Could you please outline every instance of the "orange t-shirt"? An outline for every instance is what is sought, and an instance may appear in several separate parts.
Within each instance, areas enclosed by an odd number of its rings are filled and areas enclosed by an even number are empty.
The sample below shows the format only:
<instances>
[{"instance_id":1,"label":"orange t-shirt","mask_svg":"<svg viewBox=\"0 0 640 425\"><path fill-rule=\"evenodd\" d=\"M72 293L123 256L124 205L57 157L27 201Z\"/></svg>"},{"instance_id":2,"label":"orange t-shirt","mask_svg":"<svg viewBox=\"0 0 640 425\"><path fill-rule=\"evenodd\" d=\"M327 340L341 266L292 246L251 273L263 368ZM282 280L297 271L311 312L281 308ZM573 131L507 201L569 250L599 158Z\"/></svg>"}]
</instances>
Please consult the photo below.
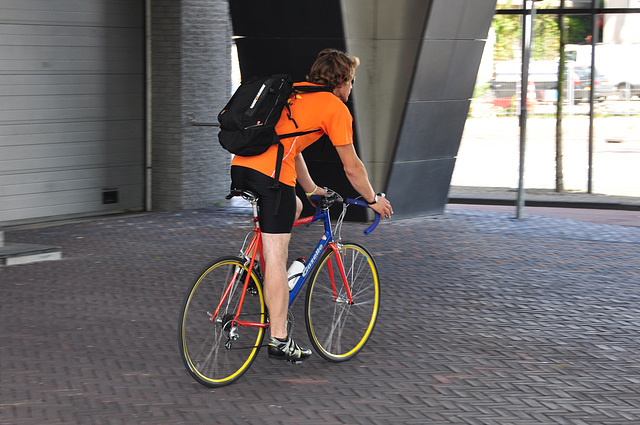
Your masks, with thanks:
<instances>
[{"instance_id":1,"label":"orange t-shirt","mask_svg":"<svg viewBox=\"0 0 640 425\"><path fill-rule=\"evenodd\" d=\"M348 145L353 143L352 117L347 107L337 96L329 92L319 92L315 93L303 93L292 99L290 105L292 117L298 125L296 129L294 122L288 118L285 107L275 128L277 134L283 134L318 129L320 131L300 136L281 139L284 149L284 156L279 181L290 186L295 186L297 176L295 168L295 157L307 147L314 143L324 134L328 135L334 146ZM272 145L267 151L260 155L245 157L236 155L231 164L251 168L271 177L275 176L275 170L278 145ZM310 83L297 83L301 85L313 85Z\"/></svg>"}]
</instances>

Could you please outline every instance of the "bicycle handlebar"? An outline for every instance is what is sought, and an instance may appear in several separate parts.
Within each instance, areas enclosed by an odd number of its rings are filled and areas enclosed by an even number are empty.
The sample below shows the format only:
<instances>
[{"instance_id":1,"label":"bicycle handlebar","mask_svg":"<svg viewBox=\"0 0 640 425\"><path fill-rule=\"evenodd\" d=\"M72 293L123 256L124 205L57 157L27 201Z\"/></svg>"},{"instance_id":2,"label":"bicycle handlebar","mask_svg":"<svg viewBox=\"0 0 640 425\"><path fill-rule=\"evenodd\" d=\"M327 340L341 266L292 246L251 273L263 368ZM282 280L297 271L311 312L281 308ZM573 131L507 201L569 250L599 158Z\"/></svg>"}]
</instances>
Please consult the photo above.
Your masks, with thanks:
<instances>
[{"instance_id":1,"label":"bicycle handlebar","mask_svg":"<svg viewBox=\"0 0 640 425\"><path fill-rule=\"evenodd\" d=\"M370 205L362 200L349 198L344 199L334 191L328 191L329 196L315 195L311 196L310 200L316 204L316 215L320 213L321 207L329 208L333 203L337 202L366 207L370 209ZM369 227L364 230L364 235L370 234L378 225L380 221L380 215L374 211L374 221Z\"/></svg>"},{"instance_id":2,"label":"bicycle handlebar","mask_svg":"<svg viewBox=\"0 0 640 425\"><path fill-rule=\"evenodd\" d=\"M380 221L380 214L374 211L374 220L372 224L363 231L364 235L367 235L373 231L378 225ZM348 204L351 204L363 206L369 208L370 208L369 204L361 200L348 198L344 201Z\"/></svg>"}]
</instances>

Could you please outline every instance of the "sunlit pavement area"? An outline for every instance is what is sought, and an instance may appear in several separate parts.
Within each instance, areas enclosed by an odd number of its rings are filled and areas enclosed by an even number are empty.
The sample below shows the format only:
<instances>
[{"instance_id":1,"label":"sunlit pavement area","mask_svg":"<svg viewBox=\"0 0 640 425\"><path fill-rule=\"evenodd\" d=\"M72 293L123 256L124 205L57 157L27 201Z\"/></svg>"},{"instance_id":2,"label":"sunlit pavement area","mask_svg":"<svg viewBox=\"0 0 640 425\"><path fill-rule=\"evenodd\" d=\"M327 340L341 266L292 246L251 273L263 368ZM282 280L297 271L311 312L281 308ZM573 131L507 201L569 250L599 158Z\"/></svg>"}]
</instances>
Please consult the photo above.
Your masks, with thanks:
<instances>
[{"instance_id":1,"label":"sunlit pavement area","mask_svg":"<svg viewBox=\"0 0 640 425\"><path fill-rule=\"evenodd\" d=\"M600 195L621 196L640 198L640 114L640 99L634 97L631 101L608 101L596 105L598 113L594 118L591 168L591 193ZM498 187L517 188L520 169L519 163L521 130L518 116L495 116L495 109L481 109L487 105L475 105L473 116L467 120L452 180L452 186ZM537 104L527 121L526 132L524 178L524 187L530 189L556 189L556 131L555 106ZM565 116L562 121L562 170L564 189L569 192L589 192L589 126L588 105L580 104L572 107L565 105Z\"/></svg>"},{"instance_id":2,"label":"sunlit pavement area","mask_svg":"<svg viewBox=\"0 0 640 425\"><path fill-rule=\"evenodd\" d=\"M528 212L526 219L514 220L512 210L494 211L489 206L453 205L441 216L387 221L365 238L362 223L345 223L343 238L364 243L374 255L381 274L384 301L371 341L356 358L344 363L328 363L316 355L299 367L271 361L264 350L244 378L230 386L212 390L195 383L183 368L177 349L178 310L190 281L211 258L236 253L249 226L246 210L217 208L103 218L7 229L6 241L62 245L63 260L0 268L1 359L0 424L263 424L637 424L640 417L640 320L640 228ZM308 254L321 229L315 227L295 229L290 257ZM297 319L294 336L307 347L302 298L293 307Z\"/></svg>"}]
</instances>

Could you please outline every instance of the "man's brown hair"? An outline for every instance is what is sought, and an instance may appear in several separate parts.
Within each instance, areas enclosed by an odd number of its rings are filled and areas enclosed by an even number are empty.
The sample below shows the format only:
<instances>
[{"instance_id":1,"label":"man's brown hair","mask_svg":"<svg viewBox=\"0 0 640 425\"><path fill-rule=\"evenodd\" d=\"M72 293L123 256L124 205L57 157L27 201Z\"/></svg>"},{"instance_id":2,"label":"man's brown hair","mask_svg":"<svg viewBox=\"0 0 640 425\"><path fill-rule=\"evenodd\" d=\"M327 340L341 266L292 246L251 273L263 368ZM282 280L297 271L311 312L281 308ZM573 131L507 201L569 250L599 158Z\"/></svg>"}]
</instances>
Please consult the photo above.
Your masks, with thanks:
<instances>
[{"instance_id":1,"label":"man's brown hair","mask_svg":"<svg viewBox=\"0 0 640 425\"><path fill-rule=\"evenodd\" d=\"M360 63L359 57L351 56L339 50L329 48L321 51L318 55L307 77L307 81L316 84L327 86L332 90L346 82L350 82L354 79L355 69Z\"/></svg>"}]
</instances>

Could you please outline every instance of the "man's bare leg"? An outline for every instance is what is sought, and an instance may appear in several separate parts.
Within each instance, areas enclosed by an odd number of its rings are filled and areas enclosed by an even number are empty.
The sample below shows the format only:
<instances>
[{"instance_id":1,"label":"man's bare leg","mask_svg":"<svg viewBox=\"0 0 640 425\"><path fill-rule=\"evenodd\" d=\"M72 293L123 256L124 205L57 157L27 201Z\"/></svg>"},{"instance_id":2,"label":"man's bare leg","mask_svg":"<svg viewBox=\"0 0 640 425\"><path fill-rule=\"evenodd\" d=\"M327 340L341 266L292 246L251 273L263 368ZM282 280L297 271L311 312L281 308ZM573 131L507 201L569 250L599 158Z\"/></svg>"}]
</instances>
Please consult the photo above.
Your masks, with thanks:
<instances>
[{"instance_id":1,"label":"man's bare leg","mask_svg":"<svg viewBox=\"0 0 640 425\"><path fill-rule=\"evenodd\" d=\"M265 263L264 287L265 301L269 312L270 328L270 336L283 339L287 337L286 323L287 317L289 294L286 273L286 266L288 255L288 247L291 234L282 234L262 233L263 254Z\"/></svg>"},{"instance_id":2,"label":"man's bare leg","mask_svg":"<svg viewBox=\"0 0 640 425\"><path fill-rule=\"evenodd\" d=\"M265 263L265 276L264 285L265 301L269 310L270 330L270 337L268 349L269 357L281 360L288 360L296 363L305 359L312 355L311 350L300 347L289 335L286 329L289 295L286 271L290 234L276 234L262 233L263 254Z\"/></svg>"},{"instance_id":3,"label":"man's bare leg","mask_svg":"<svg viewBox=\"0 0 640 425\"><path fill-rule=\"evenodd\" d=\"M298 197L296 195L296 212L295 219L297 219L299 218L301 214L303 209L303 205L302 200Z\"/></svg>"}]
</instances>

